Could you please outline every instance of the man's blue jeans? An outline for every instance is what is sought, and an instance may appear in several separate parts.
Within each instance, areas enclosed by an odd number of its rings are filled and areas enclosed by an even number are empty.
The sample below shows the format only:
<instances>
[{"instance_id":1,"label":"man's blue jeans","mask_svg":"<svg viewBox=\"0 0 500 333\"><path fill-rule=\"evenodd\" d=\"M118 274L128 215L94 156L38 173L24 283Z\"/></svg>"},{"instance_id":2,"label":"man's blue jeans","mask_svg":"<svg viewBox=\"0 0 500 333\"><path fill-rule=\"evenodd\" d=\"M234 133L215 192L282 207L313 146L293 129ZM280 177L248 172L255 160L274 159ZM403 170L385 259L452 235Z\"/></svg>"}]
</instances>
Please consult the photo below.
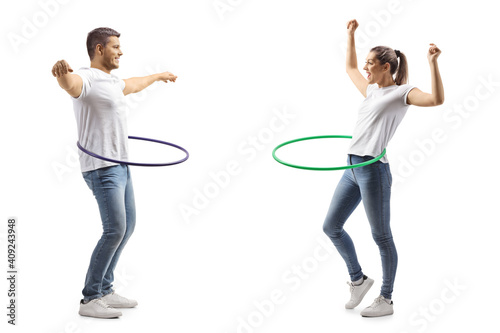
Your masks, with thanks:
<instances>
[{"instance_id":1,"label":"man's blue jeans","mask_svg":"<svg viewBox=\"0 0 500 333\"><path fill-rule=\"evenodd\" d=\"M135 227L136 217L134 195L130 171L127 165L122 164L98 169L82 173L87 185L92 191L98 203L103 229L103 233L92 254L85 281L85 286L82 292L85 301L102 297L112 292L112 284L114 280L114 270L119 259L120 255Z\"/></svg>"},{"instance_id":2,"label":"man's blue jeans","mask_svg":"<svg viewBox=\"0 0 500 333\"><path fill-rule=\"evenodd\" d=\"M362 200L371 228L372 236L379 248L382 261L383 277L381 295L389 299L391 298L397 266L397 254L390 227L390 200L392 180L389 164L378 161L370 165L346 170L338 184L332 199L323 227L324 232L328 235L344 260L347 266L351 281L355 281L363 278L363 273L357 257L353 241L343 227L347 219ZM373 159L371 156L348 155L348 164L352 165Z\"/></svg>"}]
</instances>

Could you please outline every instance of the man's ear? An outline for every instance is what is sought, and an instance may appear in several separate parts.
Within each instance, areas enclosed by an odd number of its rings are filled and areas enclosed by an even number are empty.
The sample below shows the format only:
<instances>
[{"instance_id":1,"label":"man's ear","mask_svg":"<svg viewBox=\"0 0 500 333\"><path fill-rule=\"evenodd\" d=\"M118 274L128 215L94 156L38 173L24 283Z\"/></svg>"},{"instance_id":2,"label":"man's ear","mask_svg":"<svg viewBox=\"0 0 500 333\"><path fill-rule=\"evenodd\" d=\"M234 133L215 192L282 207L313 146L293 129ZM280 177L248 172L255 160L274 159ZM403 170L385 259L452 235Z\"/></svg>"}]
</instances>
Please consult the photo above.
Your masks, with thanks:
<instances>
[{"instance_id":1,"label":"man's ear","mask_svg":"<svg viewBox=\"0 0 500 333\"><path fill-rule=\"evenodd\" d=\"M96 47L96 55L97 53L100 54L102 56L104 52L104 49L102 45L101 44L97 44Z\"/></svg>"}]
</instances>

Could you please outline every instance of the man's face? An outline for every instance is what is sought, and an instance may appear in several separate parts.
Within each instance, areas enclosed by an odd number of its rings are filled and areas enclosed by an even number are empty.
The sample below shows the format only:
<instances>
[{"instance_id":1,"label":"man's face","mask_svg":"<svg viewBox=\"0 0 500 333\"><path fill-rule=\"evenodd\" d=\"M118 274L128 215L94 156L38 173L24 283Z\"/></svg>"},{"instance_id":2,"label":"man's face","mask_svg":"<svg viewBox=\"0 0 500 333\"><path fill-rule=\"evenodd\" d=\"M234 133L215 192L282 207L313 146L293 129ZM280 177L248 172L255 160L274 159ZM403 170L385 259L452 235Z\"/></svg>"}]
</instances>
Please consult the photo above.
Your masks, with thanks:
<instances>
[{"instance_id":1,"label":"man's face","mask_svg":"<svg viewBox=\"0 0 500 333\"><path fill-rule=\"evenodd\" d=\"M102 65L109 70L115 69L119 68L119 57L123 54L120 49L120 45L119 38L115 36L111 36L108 41L105 48L104 47L104 52L102 60Z\"/></svg>"}]
</instances>

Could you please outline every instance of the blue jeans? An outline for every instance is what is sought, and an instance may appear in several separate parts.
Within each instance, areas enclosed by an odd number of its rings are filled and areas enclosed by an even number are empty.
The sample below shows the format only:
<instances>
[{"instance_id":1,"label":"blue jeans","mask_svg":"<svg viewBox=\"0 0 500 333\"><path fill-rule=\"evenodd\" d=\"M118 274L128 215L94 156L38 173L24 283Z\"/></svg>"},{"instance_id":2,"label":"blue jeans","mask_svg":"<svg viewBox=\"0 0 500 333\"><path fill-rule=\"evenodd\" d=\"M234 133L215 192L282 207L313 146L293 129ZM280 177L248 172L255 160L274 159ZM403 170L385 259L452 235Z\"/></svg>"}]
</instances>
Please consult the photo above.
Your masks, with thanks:
<instances>
[{"instance_id":1,"label":"blue jeans","mask_svg":"<svg viewBox=\"0 0 500 333\"><path fill-rule=\"evenodd\" d=\"M383 278L381 290L381 295L388 299L392 296L394 282L397 266L397 254L390 227L390 201L392 178L389 164L378 161L370 165L346 170L338 184L332 199L323 227L324 232L328 235L344 260L347 266L351 281L355 281L363 278L363 273L357 257L353 241L343 227L348 218L362 200L374 240L378 246L381 257L383 273ZM352 165L373 159L371 156L348 155L348 164Z\"/></svg>"},{"instance_id":2,"label":"blue jeans","mask_svg":"<svg viewBox=\"0 0 500 333\"><path fill-rule=\"evenodd\" d=\"M82 173L84 179L96 198L99 208L103 229L103 233L92 254L86 277L83 291L84 301L100 298L112 292L112 284L114 280L114 270L124 247L134 230L136 218L134 195L130 171L127 165L120 164L114 166L106 167Z\"/></svg>"}]
</instances>

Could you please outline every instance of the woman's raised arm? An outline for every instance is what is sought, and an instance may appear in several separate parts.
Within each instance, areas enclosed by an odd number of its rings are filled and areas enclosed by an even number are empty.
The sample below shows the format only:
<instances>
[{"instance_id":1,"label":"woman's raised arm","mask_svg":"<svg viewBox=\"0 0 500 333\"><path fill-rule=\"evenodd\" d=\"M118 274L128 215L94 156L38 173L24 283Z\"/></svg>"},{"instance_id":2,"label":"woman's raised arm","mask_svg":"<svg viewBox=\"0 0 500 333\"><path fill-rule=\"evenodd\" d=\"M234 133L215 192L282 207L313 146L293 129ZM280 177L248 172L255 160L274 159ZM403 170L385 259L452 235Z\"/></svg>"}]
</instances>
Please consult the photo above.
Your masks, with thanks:
<instances>
[{"instance_id":1,"label":"woman's raised arm","mask_svg":"<svg viewBox=\"0 0 500 333\"><path fill-rule=\"evenodd\" d=\"M423 92L417 88L412 89L408 94L407 99L407 103L413 105L426 107L429 106L435 106L440 105L444 103L444 90L438 66L437 59L441 52L441 51L435 44L431 43L431 46L427 55L431 71L432 94Z\"/></svg>"},{"instance_id":2,"label":"woman's raised arm","mask_svg":"<svg viewBox=\"0 0 500 333\"><path fill-rule=\"evenodd\" d=\"M347 32L348 36L347 43L346 66L346 71L352 81L365 98L366 96L366 91L368 84L367 79L363 77L359 70L357 66L357 62L355 46L354 34L356 29L359 25L357 21L354 19L347 22Z\"/></svg>"}]
</instances>

